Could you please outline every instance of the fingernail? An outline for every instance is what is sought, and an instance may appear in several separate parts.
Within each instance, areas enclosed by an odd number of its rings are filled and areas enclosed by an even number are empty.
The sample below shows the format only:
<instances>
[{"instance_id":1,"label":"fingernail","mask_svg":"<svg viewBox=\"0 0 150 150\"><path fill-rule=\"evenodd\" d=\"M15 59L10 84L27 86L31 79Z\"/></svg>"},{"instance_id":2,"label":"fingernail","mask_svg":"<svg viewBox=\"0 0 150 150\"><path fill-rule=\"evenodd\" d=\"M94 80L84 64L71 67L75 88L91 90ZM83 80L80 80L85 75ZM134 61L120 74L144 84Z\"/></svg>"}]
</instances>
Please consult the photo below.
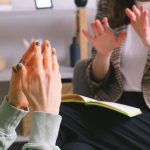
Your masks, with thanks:
<instances>
[{"instance_id":1,"label":"fingernail","mask_svg":"<svg viewBox=\"0 0 150 150\"><path fill-rule=\"evenodd\" d=\"M13 72L15 72L16 74L17 71L15 66L12 67Z\"/></svg>"},{"instance_id":2,"label":"fingernail","mask_svg":"<svg viewBox=\"0 0 150 150\"><path fill-rule=\"evenodd\" d=\"M41 44L41 43L37 41L36 44L38 46L42 45Z\"/></svg>"},{"instance_id":3,"label":"fingernail","mask_svg":"<svg viewBox=\"0 0 150 150\"><path fill-rule=\"evenodd\" d=\"M52 55L55 55L57 53L54 51L52 51Z\"/></svg>"},{"instance_id":4,"label":"fingernail","mask_svg":"<svg viewBox=\"0 0 150 150\"><path fill-rule=\"evenodd\" d=\"M49 43L47 43L47 47L50 48L51 48L51 44Z\"/></svg>"},{"instance_id":5,"label":"fingernail","mask_svg":"<svg viewBox=\"0 0 150 150\"><path fill-rule=\"evenodd\" d=\"M22 61L22 57L19 62L17 63L21 63Z\"/></svg>"},{"instance_id":6,"label":"fingernail","mask_svg":"<svg viewBox=\"0 0 150 150\"><path fill-rule=\"evenodd\" d=\"M20 71L21 69L21 64L19 62L16 67L17 71Z\"/></svg>"}]
</instances>

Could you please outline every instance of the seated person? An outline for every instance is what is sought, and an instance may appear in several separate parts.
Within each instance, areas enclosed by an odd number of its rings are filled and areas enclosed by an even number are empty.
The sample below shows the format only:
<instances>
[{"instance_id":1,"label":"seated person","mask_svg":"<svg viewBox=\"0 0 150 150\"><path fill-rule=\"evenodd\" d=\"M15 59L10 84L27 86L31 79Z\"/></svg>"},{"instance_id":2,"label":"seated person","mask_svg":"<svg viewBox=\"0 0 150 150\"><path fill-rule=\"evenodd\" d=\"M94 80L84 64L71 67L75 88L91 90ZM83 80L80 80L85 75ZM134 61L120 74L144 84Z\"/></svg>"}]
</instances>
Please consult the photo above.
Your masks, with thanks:
<instances>
[{"instance_id":1,"label":"seated person","mask_svg":"<svg viewBox=\"0 0 150 150\"><path fill-rule=\"evenodd\" d=\"M61 116L59 116L59 109L61 101L61 87L62 89L61 79L59 71L59 67L58 63L55 49L50 47L49 41L44 41L41 46L39 42L33 41L31 45L27 51L23 56L19 64L13 67L12 75L11 79L8 93L0 107L0 149L6 150L15 140L16 136L16 132L15 130L22 118L29 112L28 105L29 105L33 108L32 116L32 120L31 131L29 139L29 143L25 144L22 149L25 150L29 149L40 150L50 150L59 149L55 144L57 137L61 120Z\"/></svg>"},{"instance_id":2,"label":"seated person","mask_svg":"<svg viewBox=\"0 0 150 150\"><path fill-rule=\"evenodd\" d=\"M131 118L129 118L109 110L93 106L74 104L65 104L61 105L60 113L63 119L61 124L60 131L57 142L60 148L64 150L75 150L73 149L84 150L90 149L97 150L150 150L150 73L150 23L149 25L150 17L149 15L150 11L150 0L100 0L98 6L96 20L92 24L93 35L87 31L83 30L85 36L92 44L95 50L95 54L93 58L90 59L84 77L86 81L91 97L103 101L112 101L140 108L142 110L142 114ZM83 148L79 148L84 144L88 145ZM79 81L83 81L81 77Z\"/></svg>"}]
</instances>

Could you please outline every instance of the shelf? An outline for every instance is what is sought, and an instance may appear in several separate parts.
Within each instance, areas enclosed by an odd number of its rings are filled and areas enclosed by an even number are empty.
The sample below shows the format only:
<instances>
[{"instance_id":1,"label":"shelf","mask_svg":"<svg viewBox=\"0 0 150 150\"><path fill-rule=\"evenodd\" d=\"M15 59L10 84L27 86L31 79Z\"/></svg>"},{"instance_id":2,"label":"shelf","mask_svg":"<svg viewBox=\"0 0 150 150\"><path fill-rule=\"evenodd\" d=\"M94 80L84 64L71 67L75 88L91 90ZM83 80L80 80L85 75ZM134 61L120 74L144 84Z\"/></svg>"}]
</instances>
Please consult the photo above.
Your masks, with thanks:
<instances>
[{"instance_id":1,"label":"shelf","mask_svg":"<svg viewBox=\"0 0 150 150\"><path fill-rule=\"evenodd\" d=\"M73 70L75 70L71 67L64 66L60 66L60 71L62 80L69 80L73 78ZM9 81L11 77L11 69L9 68L10 69L5 69L5 70L0 72L0 81Z\"/></svg>"}]
</instances>

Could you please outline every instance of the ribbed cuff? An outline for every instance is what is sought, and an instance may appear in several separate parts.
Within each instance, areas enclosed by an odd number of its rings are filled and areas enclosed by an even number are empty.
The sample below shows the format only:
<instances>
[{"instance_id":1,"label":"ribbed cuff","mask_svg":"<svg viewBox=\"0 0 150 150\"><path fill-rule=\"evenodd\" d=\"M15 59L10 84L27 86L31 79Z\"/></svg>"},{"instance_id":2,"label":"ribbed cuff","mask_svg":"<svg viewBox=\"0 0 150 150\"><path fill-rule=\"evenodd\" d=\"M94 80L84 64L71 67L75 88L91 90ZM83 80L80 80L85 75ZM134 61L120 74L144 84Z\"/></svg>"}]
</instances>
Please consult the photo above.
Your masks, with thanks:
<instances>
[{"instance_id":1,"label":"ribbed cuff","mask_svg":"<svg viewBox=\"0 0 150 150\"><path fill-rule=\"evenodd\" d=\"M30 136L29 143L36 143L44 145L50 144L48 145L55 145L59 130L60 125L62 118L62 117L58 115L54 115L49 113L41 112L33 112L32 115L32 123Z\"/></svg>"},{"instance_id":2,"label":"ribbed cuff","mask_svg":"<svg viewBox=\"0 0 150 150\"><path fill-rule=\"evenodd\" d=\"M5 133L7 134L11 132L15 132L14 131L23 117L28 113L28 109L27 107L27 111L23 110L24 109L19 109L9 104L6 99L5 99L0 106L0 121L1 119L0 127L0 131Z\"/></svg>"}]
</instances>

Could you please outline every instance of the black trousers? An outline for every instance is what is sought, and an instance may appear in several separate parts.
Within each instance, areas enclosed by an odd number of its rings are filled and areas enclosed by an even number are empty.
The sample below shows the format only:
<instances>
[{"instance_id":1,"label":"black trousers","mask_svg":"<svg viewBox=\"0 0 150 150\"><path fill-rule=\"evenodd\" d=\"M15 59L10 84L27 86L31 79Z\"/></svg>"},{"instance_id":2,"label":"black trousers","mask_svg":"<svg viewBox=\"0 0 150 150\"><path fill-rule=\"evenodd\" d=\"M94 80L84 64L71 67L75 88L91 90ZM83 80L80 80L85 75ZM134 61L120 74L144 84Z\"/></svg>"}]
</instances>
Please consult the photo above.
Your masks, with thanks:
<instances>
[{"instance_id":1,"label":"black trousers","mask_svg":"<svg viewBox=\"0 0 150 150\"><path fill-rule=\"evenodd\" d=\"M83 150L85 149L90 150L150 150L150 111L146 105L144 101L142 93L132 92L125 92L119 100L118 102L121 103L141 108L142 114L135 117L130 118L111 110L96 106L92 106L81 104L71 103L62 105L60 113L63 117L57 142L57 144L61 149L66 150L74 150L76 147L76 150L80 150L79 147Z\"/></svg>"},{"instance_id":2,"label":"black trousers","mask_svg":"<svg viewBox=\"0 0 150 150\"><path fill-rule=\"evenodd\" d=\"M62 149L63 150L95 150L93 147L85 143L79 142L72 142L65 144Z\"/></svg>"}]
</instances>

